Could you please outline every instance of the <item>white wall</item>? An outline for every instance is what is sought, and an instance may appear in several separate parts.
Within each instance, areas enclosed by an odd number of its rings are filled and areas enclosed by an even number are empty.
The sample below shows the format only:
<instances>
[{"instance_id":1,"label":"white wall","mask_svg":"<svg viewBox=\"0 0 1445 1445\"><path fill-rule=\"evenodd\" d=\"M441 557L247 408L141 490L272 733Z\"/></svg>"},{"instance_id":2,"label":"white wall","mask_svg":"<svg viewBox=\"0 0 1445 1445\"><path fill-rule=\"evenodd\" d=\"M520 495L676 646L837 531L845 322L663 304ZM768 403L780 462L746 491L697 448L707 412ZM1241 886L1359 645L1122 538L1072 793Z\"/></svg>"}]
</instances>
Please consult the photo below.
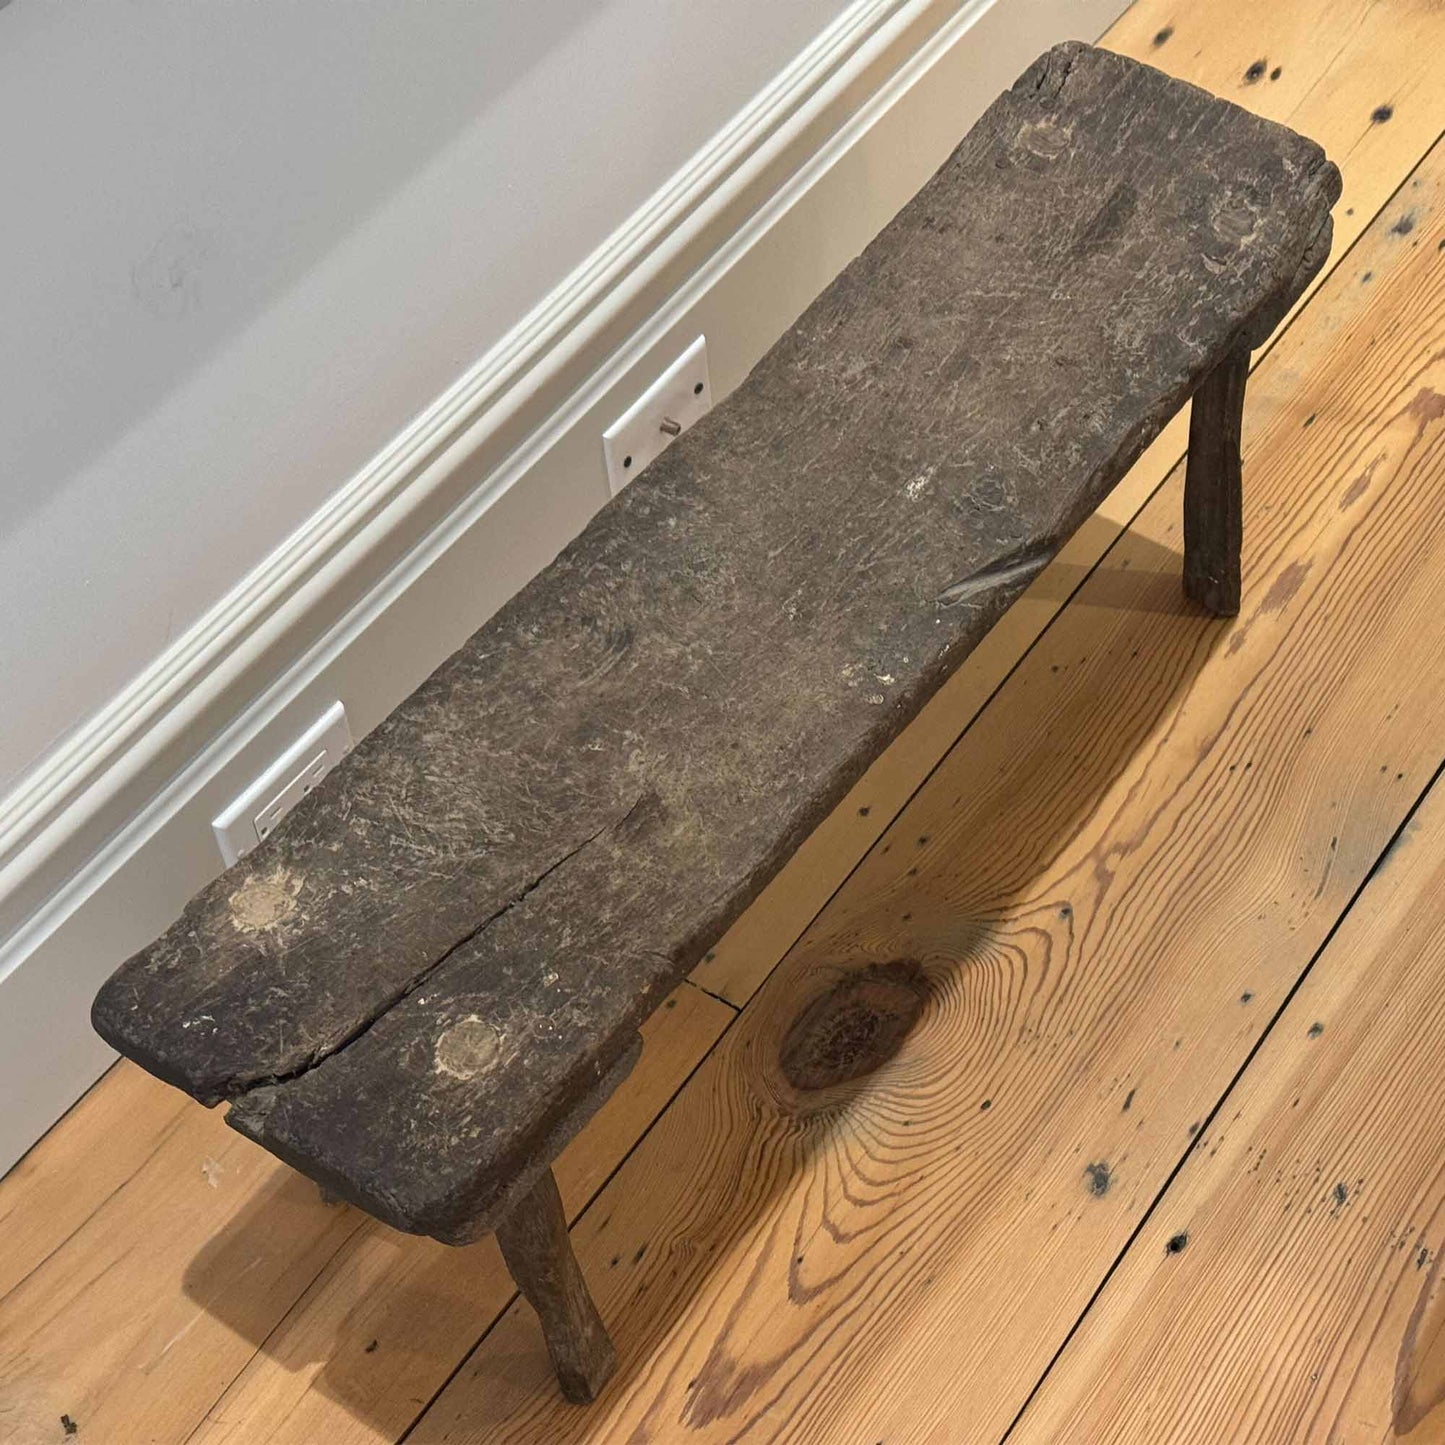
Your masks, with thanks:
<instances>
[{"instance_id":1,"label":"white wall","mask_svg":"<svg viewBox=\"0 0 1445 1445\"><path fill-rule=\"evenodd\" d=\"M737 0L710 13L657 0L546 0L521 17L468 0L73 0L0 2L0 275L0 679L5 683L0 782L0 1171L20 1155L114 1057L88 1027L89 999L113 967L161 931L220 866L209 820L336 698L362 735L565 544L607 498L600 432L697 334L706 332L715 397L725 396L799 312L921 185L995 95L1052 42L1099 36L1125 0L848 0Z\"/></svg>"},{"instance_id":2,"label":"white wall","mask_svg":"<svg viewBox=\"0 0 1445 1445\"><path fill-rule=\"evenodd\" d=\"M605 238L844 7L844 0L738 0L707 6L657 0L164 0L15 0L0 13L0 399L0 671L7 698L0 738L0 792L200 616Z\"/></svg>"}]
</instances>

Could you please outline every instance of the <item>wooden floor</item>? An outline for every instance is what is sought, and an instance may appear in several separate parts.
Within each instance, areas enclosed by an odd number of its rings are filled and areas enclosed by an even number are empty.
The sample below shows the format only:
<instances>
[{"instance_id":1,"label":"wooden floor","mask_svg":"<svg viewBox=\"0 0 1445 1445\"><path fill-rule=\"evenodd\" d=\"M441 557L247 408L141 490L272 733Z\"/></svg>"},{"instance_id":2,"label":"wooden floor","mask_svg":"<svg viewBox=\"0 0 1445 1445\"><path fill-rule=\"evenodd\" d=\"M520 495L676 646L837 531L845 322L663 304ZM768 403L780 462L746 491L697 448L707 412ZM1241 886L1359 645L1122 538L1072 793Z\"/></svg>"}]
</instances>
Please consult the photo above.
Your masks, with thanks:
<instances>
[{"instance_id":1,"label":"wooden floor","mask_svg":"<svg viewBox=\"0 0 1445 1445\"><path fill-rule=\"evenodd\" d=\"M362 1442L1052 1442L1445 1442L1445 783L1445 321L1445 8L1431 0L1217 0L1207 7L1139 0L1105 42L1294 126L1322 142L1345 174L1330 268L1257 362L1246 411L1246 597L1236 622L1211 622L1180 600L1181 425L1172 426L979 651L647 1029L642 1063L558 1165L576 1246L616 1340L622 1367L596 1406L578 1411L556 1396L534 1319L515 1297L491 1240L461 1252L395 1234L317 1193L206 1110L121 1064L0 1185L0 1441L358 1445ZM795 1096L775 1066L782 1031L840 967L901 956L923 962L931 1001L900 1056L871 1078L823 1098Z\"/></svg>"}]
</instances>

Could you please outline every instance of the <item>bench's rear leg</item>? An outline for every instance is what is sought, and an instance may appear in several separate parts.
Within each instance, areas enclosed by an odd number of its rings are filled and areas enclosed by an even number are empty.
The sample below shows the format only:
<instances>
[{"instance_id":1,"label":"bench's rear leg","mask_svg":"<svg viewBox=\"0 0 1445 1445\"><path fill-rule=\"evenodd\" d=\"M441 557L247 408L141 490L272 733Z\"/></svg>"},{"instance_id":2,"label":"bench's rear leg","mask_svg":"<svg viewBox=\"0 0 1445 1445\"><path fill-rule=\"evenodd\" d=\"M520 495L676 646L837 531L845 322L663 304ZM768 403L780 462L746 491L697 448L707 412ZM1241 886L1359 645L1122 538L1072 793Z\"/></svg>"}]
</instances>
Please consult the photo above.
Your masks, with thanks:
<instances>
[{"instance_id":1,"label":"bench's rear leg","mask_svg":"<svg viewBox=\"0 0 1445 1445\"><path fill-rule=\"evenodd\" d=\"M595 1307L571 1245L558 1188L550 1167L496 1228L496 1237L509 1270L523 1295L537 1311L563 1396L575 1404L592 1402L617 1365L614 1348Z\"/></svg>"},{"instance_id":2,"label":"bench's rear leg","mask_svg":"<svg viewBox=\"0 0 1445 1445\"><path fill-rule=\"evenodd\" d=\"M1242 410L1249 367L1249 350L1242 346L1217 366L1200 385L1192 401L1184 501L1184 589L1188 596L1219 616L1234 616L1239 612L1241 592L1242 508L1241 443Z\"/></svg>"}]
</instances>

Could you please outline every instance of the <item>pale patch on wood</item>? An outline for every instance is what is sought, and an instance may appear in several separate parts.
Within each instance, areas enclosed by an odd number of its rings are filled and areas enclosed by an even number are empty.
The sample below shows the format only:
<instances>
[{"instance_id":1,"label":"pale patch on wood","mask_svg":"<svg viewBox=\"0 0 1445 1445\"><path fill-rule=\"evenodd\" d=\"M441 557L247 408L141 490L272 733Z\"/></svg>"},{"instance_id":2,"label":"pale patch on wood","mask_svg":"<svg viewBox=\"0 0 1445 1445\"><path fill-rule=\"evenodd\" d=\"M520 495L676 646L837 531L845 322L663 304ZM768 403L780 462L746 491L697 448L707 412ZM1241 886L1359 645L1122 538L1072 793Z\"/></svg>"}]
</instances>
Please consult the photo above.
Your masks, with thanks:
<instances>
[{"instance_id":1,"label":"pale patch on wood","mask_svg":"<svg viewBox=\"0 0 1445 1445\"><path fill-rule=\"evenodd\" d=\"M266 875L250 878L227 900L231 918L236 929L243 933L265 932L276 929L296 912L297 900L303 881L301 877L281 867Z\"/></svg>"},{"instance_id":2,"label":"pale patch on wood","mask_svg":"<svg viewBox=\"0 0 1445 1445\"><path fill-rule=\"evenodd\" d=\"M435 1046L436 1071L461 1080L471 1080L490 1069L499 1057L502 1039L495 1027L474 1013L466 1017L440 1035Z\"/></svg>"}]
</instances>

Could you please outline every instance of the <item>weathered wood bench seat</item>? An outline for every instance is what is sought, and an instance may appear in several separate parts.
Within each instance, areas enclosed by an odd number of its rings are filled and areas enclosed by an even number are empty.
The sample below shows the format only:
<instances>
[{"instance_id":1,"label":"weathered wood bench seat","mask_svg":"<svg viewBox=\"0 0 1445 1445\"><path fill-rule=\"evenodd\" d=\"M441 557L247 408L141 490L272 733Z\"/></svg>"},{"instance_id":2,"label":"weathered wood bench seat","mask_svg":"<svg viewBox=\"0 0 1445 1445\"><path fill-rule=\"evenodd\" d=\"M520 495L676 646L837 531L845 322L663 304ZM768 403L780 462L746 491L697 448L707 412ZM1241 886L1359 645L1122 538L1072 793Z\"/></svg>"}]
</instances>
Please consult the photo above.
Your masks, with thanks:
<instances>
[{"instance_id":1,"label":"weathered wood bench seat","mask_svg":"<svg viewBox=\"0 0 1445 1445\"><path fill-rule=\"evenodd\" d=\"M496 1228L515 1276L539 1309L568 1396L588 1399L610 1370L611 1352L569 1251L549 1164L632 1062L639 1023L683 977L959 663L1182 404L1195 395L1186 501L1186 590L1211 611L1237 611L1240 526L1238 423L1248 358L1326 257L1339 176L1314 143L1146 67L1078 44L1048 52L987 113L936 176L804 314L732 395L683 436L356 750L268 841L201 893L167 933L117 971L95 1002L94 1025L119 1050L208 1105L230 1100L230 1123L332 1191L394 1226L460 1244Z\"/></svg>"}]
</instances>

